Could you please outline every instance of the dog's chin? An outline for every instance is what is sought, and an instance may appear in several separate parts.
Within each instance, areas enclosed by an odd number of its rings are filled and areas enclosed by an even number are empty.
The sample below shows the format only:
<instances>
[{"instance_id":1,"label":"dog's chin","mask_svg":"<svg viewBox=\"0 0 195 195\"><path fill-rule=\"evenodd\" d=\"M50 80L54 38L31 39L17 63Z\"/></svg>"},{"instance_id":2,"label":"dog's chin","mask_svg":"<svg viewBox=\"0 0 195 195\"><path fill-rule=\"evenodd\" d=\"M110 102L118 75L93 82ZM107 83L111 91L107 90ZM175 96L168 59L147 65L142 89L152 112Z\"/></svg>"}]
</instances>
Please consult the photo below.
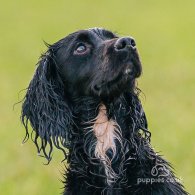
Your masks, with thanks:
<instances>
[{"instance_id":1,"label":"dog's chin","mask_svg":"<svg viewBox=\"0 0 195 195\"><path fill-rule=\"evenodd\" d=\"M98 84L94 86L93 90L93 94L103 99L111 99L116 98L126 91L132 91L133 89L134 83L136 76L135 70L133 69L131 65L126 65L120 72L113 77L108 78L104 83Z\"/></svg>"}]
</instances>

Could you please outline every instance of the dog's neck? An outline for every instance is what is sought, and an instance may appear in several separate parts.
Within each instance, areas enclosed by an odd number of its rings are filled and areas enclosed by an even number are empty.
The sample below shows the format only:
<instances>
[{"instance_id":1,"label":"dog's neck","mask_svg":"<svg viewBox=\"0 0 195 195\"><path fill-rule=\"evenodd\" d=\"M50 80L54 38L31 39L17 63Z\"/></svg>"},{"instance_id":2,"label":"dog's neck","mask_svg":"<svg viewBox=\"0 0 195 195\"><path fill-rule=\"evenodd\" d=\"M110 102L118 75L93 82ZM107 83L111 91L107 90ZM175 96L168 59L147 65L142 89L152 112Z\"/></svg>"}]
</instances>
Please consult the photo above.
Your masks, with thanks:
<instances>
[{"instance_id":1,"label":"dog's neck","mask_svg":"<svg viewBox=\"0 0 195 195\"><path fill-rule=\"evenodd\" d=\"M118 98L113 101L101 101L100 99L92 97L81 97L73 99L72 106L73 115L76 119L74 124L70 150L68 159L69 165L69 170L67 174L67 179L72 181L67 186L80 184L81 188L86 185L87 188L94 187L98 189L115 189L119 190L123 188L128 188L132 181L127 178L133 178L131 170L145 162L142 162L151 151L148 145L147 130L147 122L140 102L137 95L128 93L129 94L123 94ZM83 182L82 177L87 180ZM140 129L142 129L142 134L140 133ZM137 169L136 174L140 172ZM147 151L143 154L143 150Z\"/></svg>"},{"instance_id":2,"label":"dog's neck","mask_svg":"<svg viewBox=\"0 0 195 195\"><path fill-rule=\"evenodd\" d=\"M130 112L130 107L125 99L125 98L122 94L120 97L112 101L104 101L98 98L90 97L84 97L74 98L72 103L73 115L73 116L77 118L78 126L79 127L83 127L84 129L94 124L94 135L101 134L100 131L102 132L105 127L108 131L109 127L110 127L123 125L120 120L126 115Z\"/></svg>"},{"instance_id":3,"label":"dog's neck","mask_svg":"<svg viewBox=\"0 0 195 195\"><path fill-rule=\"evenodd\" d=\"M137 96L130 95L126 94L122 94L121 96L113 101L103 101L97 98L91 97L83 97L75 98L72 104L73 116L77 119L76 131L80 131L79 132L78 136L83 137L86 133L90 132L89 129L93 130L93 134L95 137L98 144L97 145L105 148L101 151L104 153L109 149L115 150L113 145L115 138L120 136L126 139L129 139L135 136L132 134L137 134L141 126L148 125L146 124L142 124L143 122L146 123L145 116L138 98Z\"/></svg>"},{"instance_id":4,"label":"dog's neck","mask_svg":"<svg viewBox=\"0 0 195 195\"><path fill-rule=\"evenodd\" d=\"M73 146L78 148L80 142L82 147L83 147L90 164L93 163L99 164L99 166L104 168L103 174L105 175L106 181L111 186L113 182L119 178L123 168L120 170L116 170L116 168L120 164L121 168L125 160L127 154L132 156L135 152L135 148L133 144L130 148L130 144L126 142L130 142L132 137L134 139L137 135L135 136L137 129L136 125L131 120L131 113L133 116L133 109L126 99L127 97L123 95L114 101L110 102L104 102L98 99L87 97L80 98L74 99L73 110L74 110L73 115L77 118L78 124L75 124L75 133L74 142L77 146Z\"/></svg>"}]
</instances>

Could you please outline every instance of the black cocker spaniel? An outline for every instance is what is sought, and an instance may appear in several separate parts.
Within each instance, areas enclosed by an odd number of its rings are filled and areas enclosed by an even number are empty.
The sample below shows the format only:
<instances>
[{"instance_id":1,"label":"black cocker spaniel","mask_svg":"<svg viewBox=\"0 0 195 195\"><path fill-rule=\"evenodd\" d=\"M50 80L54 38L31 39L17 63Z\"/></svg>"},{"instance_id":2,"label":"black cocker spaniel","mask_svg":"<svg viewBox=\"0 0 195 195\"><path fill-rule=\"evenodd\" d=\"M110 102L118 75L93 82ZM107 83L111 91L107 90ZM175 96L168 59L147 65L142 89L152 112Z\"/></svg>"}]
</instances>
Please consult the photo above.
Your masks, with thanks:
<instances>
[{"instance_id":1,"label":"black cocker spaniel","mask_svg":"<svg viewBox=\"0 0 195 195\"><path fill-rule=\"evenodd\" d=\"M52 45L47 45L48 49L46 53L42 55L33 78L29 85L23 104L21 118L26 130L25 142L29 136L28 123L30 123L34 133L33 139L38 151L50 162L54 146L63 151L68 167L65 176L64 195L177 195L188 194L175 176L169 163L165 160L153 150L150 144L150 139L151 135L149 131L145 114L138 96L140 91L136 86L136 80L141 74L142 68L134 39L130 37L119 37L110 31L100 28L94 28L86 30L82 30L75 32L60 40Z\"/></svg>"}]
</instances>

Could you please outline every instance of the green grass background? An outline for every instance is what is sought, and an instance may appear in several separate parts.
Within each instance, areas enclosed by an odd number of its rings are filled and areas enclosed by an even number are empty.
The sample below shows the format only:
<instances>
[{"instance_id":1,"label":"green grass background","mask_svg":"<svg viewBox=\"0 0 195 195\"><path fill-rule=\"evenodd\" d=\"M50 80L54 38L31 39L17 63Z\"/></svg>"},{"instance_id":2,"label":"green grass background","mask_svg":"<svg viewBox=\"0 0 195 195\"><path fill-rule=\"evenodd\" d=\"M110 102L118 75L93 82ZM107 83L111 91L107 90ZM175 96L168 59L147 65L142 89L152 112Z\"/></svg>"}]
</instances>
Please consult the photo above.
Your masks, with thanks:
<instances>
[{"instance_id":1,"label":"green grass background","mask_svg":"<svg viewBox=\"0 0 195 195\"><path fill-rule=\"evenodd\" d=\"M52 162L47 166L43 165L44 159L37 157L34 144L30 140L22 146L21 143L24 136L24 130L19 121L21 105L17 105L13 112L12 105L23 97L24 93L18 94L20 90L26 88L33 74L38 57L46 49L42 40L52 43L72 32L79 29L84 29L95 26L108 28L122 35L132 35L136 39L143 65L144 73L139 80L139 85L146 96L143 102L149 121L149 126L152 132L152 143L156 151L160 151L174 166L178 176L191 194L195 194L195 187L194 183L195 173L195 78L195 0L165 0L161 1L153 0L107 0L91 1L87 0L73 1L60 0L56 1L36 0L29 1L21 0L12 1L8 0L0 2L0 195L49 195L60 194L62 185L59 179L63 179L59 171L63 171L63 164L59 162L63 157L59 151L55 150Z\"/></svg>"}]
</instances>

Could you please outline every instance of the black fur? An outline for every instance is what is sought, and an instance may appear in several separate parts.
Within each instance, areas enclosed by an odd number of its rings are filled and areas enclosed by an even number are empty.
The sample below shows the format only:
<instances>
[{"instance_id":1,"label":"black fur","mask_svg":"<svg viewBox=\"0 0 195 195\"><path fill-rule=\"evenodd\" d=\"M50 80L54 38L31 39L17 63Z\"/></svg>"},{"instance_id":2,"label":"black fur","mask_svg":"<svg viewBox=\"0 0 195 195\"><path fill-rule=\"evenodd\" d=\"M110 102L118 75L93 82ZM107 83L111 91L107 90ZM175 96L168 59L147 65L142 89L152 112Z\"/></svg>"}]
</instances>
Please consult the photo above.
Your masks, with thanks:
<instances>
[{"instance_id":1,"label":"black fur","mask_svg":"<svg viewBox=\"0 0 195 195\"><path fill-rule=\"evenodd\" d=\"M68 164L67 170L65 174L65 188L64 195L97 195L101 194L114 195L179 195L187 193L174 175L170 164L159 155L155 153L150 145L150 139L151 135L148 129L146 117L139 99L139 90L136 86L136 80L141 74L142 69L134 39L127 37L120 38L113 33L104 29L96 28L92 29L78 31L69 35L63 39L52 45L48 45L48 51L42 55L39 62L34 76L28 88L23 105L21 118L26 130L25 142L29 136L28 125L29 121L35 135L33 139L39 153L41 153L50 161L53 148L53 145L63 151ZM120 137L122 141L115 140L116 148L116 154L114 157L112 149L108 149L106 154L110 159L113 158L111 162L110 167L117 175L109 181L105 171L102 160L96 157L94 153L97 140L89 121L93 121L98 114L100 104L104 104L106 107L108 118L116 121L120 127Z\"/></svg>"}]
</instances>

